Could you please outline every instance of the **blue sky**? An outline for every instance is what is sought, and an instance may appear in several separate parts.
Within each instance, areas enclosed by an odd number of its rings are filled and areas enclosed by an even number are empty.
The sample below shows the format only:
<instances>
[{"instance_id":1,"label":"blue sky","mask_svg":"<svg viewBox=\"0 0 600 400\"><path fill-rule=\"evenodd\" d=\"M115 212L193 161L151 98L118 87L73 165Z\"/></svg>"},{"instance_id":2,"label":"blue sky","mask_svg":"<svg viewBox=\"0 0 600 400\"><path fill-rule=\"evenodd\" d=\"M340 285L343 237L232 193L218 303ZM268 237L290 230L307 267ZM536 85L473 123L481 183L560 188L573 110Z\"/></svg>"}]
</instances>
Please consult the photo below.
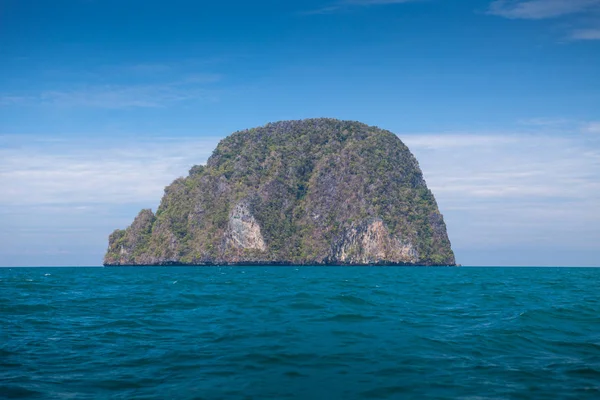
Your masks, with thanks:
<instances>
[{"instance_id":1,"label":"blue sky","mask_svg":"<svg viewBox=\"0 0 600 400\"><path fill-rule=\"evenodd\" d=\"M600 265L600 0L395 0L273 1L43 0L3 0L0 7L0 265L100 265L110 231L127 226L140 208L157 207L164 187L194 164L204 163L220 139L234 131L279 120L322 116L356 120L394 131L415 153L443 214L458 262L467 265Z\"/></svg>"}]
</instances>

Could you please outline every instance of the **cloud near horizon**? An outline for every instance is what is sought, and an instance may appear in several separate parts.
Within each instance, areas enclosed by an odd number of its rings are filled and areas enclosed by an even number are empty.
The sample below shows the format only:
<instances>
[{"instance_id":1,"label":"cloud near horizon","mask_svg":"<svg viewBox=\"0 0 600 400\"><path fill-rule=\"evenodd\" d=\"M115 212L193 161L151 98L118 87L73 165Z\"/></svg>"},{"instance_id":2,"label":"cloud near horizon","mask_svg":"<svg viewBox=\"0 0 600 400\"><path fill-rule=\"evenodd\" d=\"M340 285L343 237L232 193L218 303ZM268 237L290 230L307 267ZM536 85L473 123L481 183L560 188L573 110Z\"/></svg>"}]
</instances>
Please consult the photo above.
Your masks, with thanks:
<instances>
[{"instance_id":1,"label":"cloud near horizon","mask_svg":"<svg viewBox=\"0 0 600 400\"><path fill-rule=\"evenodd\" d=\"M220 138L144 138L124 137L117 140L55 138L50 140L43 137L0 135L0 186L4 188L0 196L0 241L4 244L0 248L0 265L73 265L100 265L105 248L107 235L115 229L126 227L141 208L157 208L165 187L178 177L186 175L190 167L206 160L218 142Z\"/></svg>"},{"instance_id":2,"label":"cloud near horizon","mask_svg":"<svg viewBox=\"0 0 600 400\"><path fill-rule=\"evenodd\" d=\"M18 206L113 204L125 204L145 202L152 204L160 200L163 188L179 176L185 175L192 165L205 162L218 142L219 138L182 138L176 139L156 138L152 140L126 138L108 143L98 139L65 139L50 141L39 138L20 138L16 136L0 136L0 183L5 190L0 199L0 205L5 207Z\"/></svg>"},{"instance_id":3,"label":"cloud near horizon","mask_svg":"<svg viewBox=\"0 0 600 400\"><path fill-rule=\"evenodd\" d=\"M419 160L429 187L435 195L448 226L449 234L455 247L476 246L483 248L493 248L503 245L553 247L573 246L590 249L600 240L600 232L595 228L600 222L597 206L600 202L600 161L599 138L575 132L571 138L552 134L532 133L528 134L456 134L406 135L402 138Z\"/></svg>"}]
</instances>

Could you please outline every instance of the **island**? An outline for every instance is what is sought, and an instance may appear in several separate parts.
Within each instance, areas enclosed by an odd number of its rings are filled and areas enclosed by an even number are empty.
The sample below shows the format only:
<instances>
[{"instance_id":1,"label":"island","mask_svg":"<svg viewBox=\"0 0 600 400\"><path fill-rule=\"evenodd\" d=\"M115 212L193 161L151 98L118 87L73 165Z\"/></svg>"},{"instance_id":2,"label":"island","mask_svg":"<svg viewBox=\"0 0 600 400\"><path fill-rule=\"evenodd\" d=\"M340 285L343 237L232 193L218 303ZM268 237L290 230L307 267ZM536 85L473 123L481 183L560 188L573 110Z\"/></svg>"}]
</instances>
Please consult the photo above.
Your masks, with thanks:
<instances>
[{"instance_id":1,"label":"island","mask_svg":"<svg viewBox=\"0 0 600 400\"><path fill-rule=\"evenodd\" d=\"M417 160L399 138L392 132L358 122L323 118L270 123L264 126L236 132L222 140L204 165L192 166L187 177L180 177L166 187L156 214L149 209L143 209L125 230L115 230L109 237L109 245L104 260L104 266L239 265L381 265L456 266L443 217L432 193L427 186Z\"/></svg>"}]
</instances>

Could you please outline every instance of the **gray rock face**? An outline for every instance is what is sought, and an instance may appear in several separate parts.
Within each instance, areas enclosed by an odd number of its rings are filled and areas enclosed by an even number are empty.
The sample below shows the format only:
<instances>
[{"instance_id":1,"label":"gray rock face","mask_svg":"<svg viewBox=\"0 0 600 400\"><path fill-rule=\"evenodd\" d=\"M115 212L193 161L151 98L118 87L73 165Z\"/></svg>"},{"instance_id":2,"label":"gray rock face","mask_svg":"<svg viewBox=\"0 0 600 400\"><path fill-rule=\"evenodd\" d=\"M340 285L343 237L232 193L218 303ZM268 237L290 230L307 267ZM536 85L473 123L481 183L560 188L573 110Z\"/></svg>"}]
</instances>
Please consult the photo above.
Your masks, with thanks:
<instances>
[{"instance_id":1,"label":"gray rock face","mask_svg":"<svg viewBox=\"0 0 600 400\"><path fill-rule=\"evenodd\" d=\"M413 245L409 242L403 243L399 237L392 236L382 220L378 218L374 220L365 222L357 226L354 226L344 231L341 237L334 241L332 251L332 261L335 262L353 264L402 263L413 264L418 261L418 254Z\"/></svg>"},{"instance_id":2,"label":"gray rock face","mask_svg":"<svg viewBox=\"0 0 600 400\"><path fill-rule=\"evenodd\" d=\"M193 166L188 177L176 179L167 189L155 216L150 210L143 210L126 230L117 230L109 237L109 248L104 260L105 265L166 265L259 264L424 265L454 265L455 261L443 220L432 193L428 189L417 162L406 146L393 133L356 122L330 119L312 119L300 121L284 121L236 133L222 140L205 166Z\"/></svg>"},{"instance_id":3,"label":"gray rock face","mask_svg":"<svg viewBox=\"0 0 600 400\"><path fill-rule=\"evenodd\" d=\"M225 236L226 245L236 249L266 251L267 247L262 236L259 224L250 211L247 202L239 202L232 210L229 217L228 226Z\"/></svg>"}]
</instances>

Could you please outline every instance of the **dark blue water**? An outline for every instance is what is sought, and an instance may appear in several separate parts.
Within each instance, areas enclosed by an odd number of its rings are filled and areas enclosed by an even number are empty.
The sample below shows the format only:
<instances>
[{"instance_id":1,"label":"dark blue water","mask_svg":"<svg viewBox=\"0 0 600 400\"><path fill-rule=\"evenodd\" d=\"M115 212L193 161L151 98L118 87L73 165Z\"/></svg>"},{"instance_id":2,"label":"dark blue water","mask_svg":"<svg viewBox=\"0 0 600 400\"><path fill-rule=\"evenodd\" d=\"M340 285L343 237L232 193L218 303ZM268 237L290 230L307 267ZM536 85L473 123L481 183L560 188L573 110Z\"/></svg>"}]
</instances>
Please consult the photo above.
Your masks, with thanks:
<instances>
[{"instance_id":1,"label":"dark blue water","mask_svg":"<svg viewBox=\"0 0 600 400\"><path fill-rule=\"evenodd\" d=\"M193 268L0 268L0 398L148 399L386 399L600 399L600 268L536 268L254 267Z\"/></svg>"}]
</instances>

